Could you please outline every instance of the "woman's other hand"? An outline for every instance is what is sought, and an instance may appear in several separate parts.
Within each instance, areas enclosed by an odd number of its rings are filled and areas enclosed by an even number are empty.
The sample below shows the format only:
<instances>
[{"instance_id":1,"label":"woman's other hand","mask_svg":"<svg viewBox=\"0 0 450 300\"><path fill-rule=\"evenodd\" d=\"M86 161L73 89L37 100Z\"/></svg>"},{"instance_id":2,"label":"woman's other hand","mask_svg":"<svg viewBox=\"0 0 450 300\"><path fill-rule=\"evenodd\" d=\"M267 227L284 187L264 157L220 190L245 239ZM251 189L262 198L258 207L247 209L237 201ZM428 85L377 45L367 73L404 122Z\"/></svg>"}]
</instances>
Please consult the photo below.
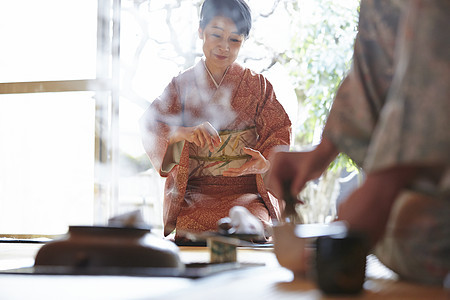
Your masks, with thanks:
<instances>
[{"instance_id":1,"label":"woman's other hand","mask_svg":"<svg viewBox=\"0 0 450 300\"><path fill-rule=\"evenodd\" d=\"M270 166L270 162L258 151L252 148L244 147L243 150L245 153L251 156L251 159L245 163L239 168L230 168L223 172L223 176L234 177L252 174L263 174L268 170Z\"/></svg>"},{"instance_id":2,"label":"woman's other hand","mask_svg":"<svg viewBox=\"0 0 450 300\"><path fill-rule=\"evenodd\" d=\"M182 140L185 140L198 146L202 148L207 146L211 152L214 152L214 148L220 145L221 141L220 137L216 129L208 122L203 122L202 124L192 127L179 127L175 130L170 139L170 143L175 143Z\"/></svg>"}]
</instances>

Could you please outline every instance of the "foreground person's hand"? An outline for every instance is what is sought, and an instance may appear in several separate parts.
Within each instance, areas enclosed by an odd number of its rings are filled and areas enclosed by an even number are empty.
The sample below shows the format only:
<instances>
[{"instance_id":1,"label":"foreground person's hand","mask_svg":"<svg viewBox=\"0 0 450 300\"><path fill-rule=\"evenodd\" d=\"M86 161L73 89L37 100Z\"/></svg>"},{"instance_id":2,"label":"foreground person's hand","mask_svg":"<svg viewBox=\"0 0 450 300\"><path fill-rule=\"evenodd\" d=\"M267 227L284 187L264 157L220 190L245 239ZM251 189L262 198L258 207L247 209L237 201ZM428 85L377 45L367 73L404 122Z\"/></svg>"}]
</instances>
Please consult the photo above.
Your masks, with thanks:
<instances>
[{"instance_id":1,"label":"foreground person's hand","mask_svg":"<svg viewBox=\"0 0 450 300\"><path fill-rule=\"evenodd\" d=\"M309 179L308 173L305 168L311 154L308 152L276 152L270 157L271 167L264 179L264 181L268 190L278 198L282 199L284 194L285 183L290 182L290 191L292 195L297 195L301 190Z\"/></svg>"},{"instance_id":2,"label":"foreground person's hand","mask_svg":"<svg viewBox=\"0 0 450 300\"><path fill-rule=\"evenodd\" d=\"M339 153L333 144L324 137L322 141L314 150L305 152L297 152L275 151L270 158L270 168L264 179L265 184L268 190L278 198L283 198L284 186L286 182L290 182L290 189L291 195L298 195L308 181L318 178L325 171L328 166Z\"/></svg>"}]
</instances>

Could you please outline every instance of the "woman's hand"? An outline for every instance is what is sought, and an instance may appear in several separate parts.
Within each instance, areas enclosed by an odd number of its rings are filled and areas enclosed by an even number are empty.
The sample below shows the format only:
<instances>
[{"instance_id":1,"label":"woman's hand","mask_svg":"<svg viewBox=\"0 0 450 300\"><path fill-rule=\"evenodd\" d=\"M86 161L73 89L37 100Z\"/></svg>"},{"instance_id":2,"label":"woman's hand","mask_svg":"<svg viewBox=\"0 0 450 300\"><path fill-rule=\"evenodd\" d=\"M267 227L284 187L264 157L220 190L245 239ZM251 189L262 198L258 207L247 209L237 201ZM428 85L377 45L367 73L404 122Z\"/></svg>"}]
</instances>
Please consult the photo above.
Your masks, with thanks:
<instances>
[{"instance_id":1,"label":"woman's hand","mask_svg":"<svg viewBox=\"0 0 450 300\"><path fill-rule=\"evenodd\" d=\"M245 153L251 156L251 159L245 163L239 168L230 168L223 172L223 176L231 177L235 177L244 175L255 174L262 174L266 172L270 166L270 162L258 151L244 146L243 150Z\"/></svg>"},{"instance_id":2,"label":"woman's hand","mask_svg":"<svg viewBox=\"0 0 450 300\"><path fill-rule=\"evenodd\" d=\"M214 152L214 148L220 145L221 141L220 137L216 129L208 122L205 122L201 124L193 127L178 127L172 134L169 143L175 143L182 140L185 140L198 146L202 148L207 146L211 152Z\"/></svg>"}]
</instances>

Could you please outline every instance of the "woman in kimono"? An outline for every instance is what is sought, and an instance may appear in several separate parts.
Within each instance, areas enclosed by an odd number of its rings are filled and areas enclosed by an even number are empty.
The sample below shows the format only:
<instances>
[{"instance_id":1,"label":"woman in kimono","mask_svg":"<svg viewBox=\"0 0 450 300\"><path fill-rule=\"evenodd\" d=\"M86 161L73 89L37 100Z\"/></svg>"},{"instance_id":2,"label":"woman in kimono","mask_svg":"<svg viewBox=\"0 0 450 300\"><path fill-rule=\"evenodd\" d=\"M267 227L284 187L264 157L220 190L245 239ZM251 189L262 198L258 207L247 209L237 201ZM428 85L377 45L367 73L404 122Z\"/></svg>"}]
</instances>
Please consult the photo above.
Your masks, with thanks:
<instances>
[{"instance_id":1,"label":"woman in kimono","mask_svg":"<svg viewBox=\"0 0 450 300\"><path fill-rule=\"evenodd\" d=\"M418 0L412 1L362 0L361 5L358 35L355 44L352 70L340 86L323 132L321 143L312 152L280 152L273 156L271 171L267 176L268 188L277 195L282 194L282 182L286 179L292 180L291 193L296 196L307 181L318 177L339 152L345 152L366 171L365 182L340 204L338 211L339 219L346 221L351 229L365 233L378 258L387 266L399 274L401 278L427 283L442 284L446 275L450 279L450 74L450 2L446 0Z\"/></svg>"},{"instance_id":2,"label":"woman in kimono","mask_svg":"<svg viewBox=\"0 0 450 300\"><path fill-rule=\"evenodd\" d=\"M248 37L252 22L249 6L242 0L206 0L202 5L198 34L203 43L204 57L196 65L173 78L160 97L154 100L141 119L142 136L144 147L155 169L166 179L163 211L164 231L166 237L176 229L175 239L181 241L183 232L216 231L220 219L227 217L231 208L235 206L244 206L269 229L273 219L280 219L279 201L266 191L262 177L269 167L268 157L275 146L284 146L288 149L290 141L291 123L281 104L277 100L272 86L266 78L242 66L235 62L244 40Z\"/></svg>"}]
</instances>

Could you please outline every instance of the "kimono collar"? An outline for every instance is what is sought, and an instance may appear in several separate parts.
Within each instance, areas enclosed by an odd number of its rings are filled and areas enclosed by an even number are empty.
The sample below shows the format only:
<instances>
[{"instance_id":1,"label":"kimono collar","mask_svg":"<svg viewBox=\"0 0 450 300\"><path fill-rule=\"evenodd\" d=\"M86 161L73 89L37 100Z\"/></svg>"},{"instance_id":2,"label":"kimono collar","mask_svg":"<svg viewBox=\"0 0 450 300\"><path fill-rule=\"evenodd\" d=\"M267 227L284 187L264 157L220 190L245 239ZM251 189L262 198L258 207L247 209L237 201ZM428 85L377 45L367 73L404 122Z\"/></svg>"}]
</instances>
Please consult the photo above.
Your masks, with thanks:
<instances>
[{"instance_id":1,"label":"kimono collar","mask_svg":"<svg viewBox=\"0 0 450 300\"><path fill-rule=\"evenodd\" d=\"M229 94L225 97L232 100L237 92L239 86L244 78L245 70L242 66L236 63L230 65L226 73L223 77L220 84L216 87L214 80L210 76L207 71L202 61L200 61L194 66L195 80L199 91L198 95L200 99L206 103L216 102L220 102L224 95Z\"/></svg>"},{"instance_id":2,"label":"kimono collar","mask_svg":"<svg viewBox=\"0 0 450 300\"><path fill-rule=\"evenodd\" d=\"M211 79L216 87L217 89L220 86L228 71L230 67L231 66L228 66L224 73L224 75L222 77L220 82L218 84L215 80L213 76L209 70L204 59L202 59L202 60L204 67L209 75Z\"/></svg>"},{"instance_id":3,"label":"kimono collar","mask_svg":"<svg viewBox=\"0 0 450 300\"><path fill-rule=\"evenodd\" d=\"M236 84L236 79L238 83L242 77L244 73L244 69L242 66L235 62L228 67L224 75L219 83L216 82L213 77L206 65L206 64L203 58L202 57L201 62L198 63L196 67L197 71L197 76L201 74L202 73L201 69L207 73L207 77L210 77L211 81L211 82L215 87L217 89L223 85L228 86Z\"/></svg>"}]
</instances>

